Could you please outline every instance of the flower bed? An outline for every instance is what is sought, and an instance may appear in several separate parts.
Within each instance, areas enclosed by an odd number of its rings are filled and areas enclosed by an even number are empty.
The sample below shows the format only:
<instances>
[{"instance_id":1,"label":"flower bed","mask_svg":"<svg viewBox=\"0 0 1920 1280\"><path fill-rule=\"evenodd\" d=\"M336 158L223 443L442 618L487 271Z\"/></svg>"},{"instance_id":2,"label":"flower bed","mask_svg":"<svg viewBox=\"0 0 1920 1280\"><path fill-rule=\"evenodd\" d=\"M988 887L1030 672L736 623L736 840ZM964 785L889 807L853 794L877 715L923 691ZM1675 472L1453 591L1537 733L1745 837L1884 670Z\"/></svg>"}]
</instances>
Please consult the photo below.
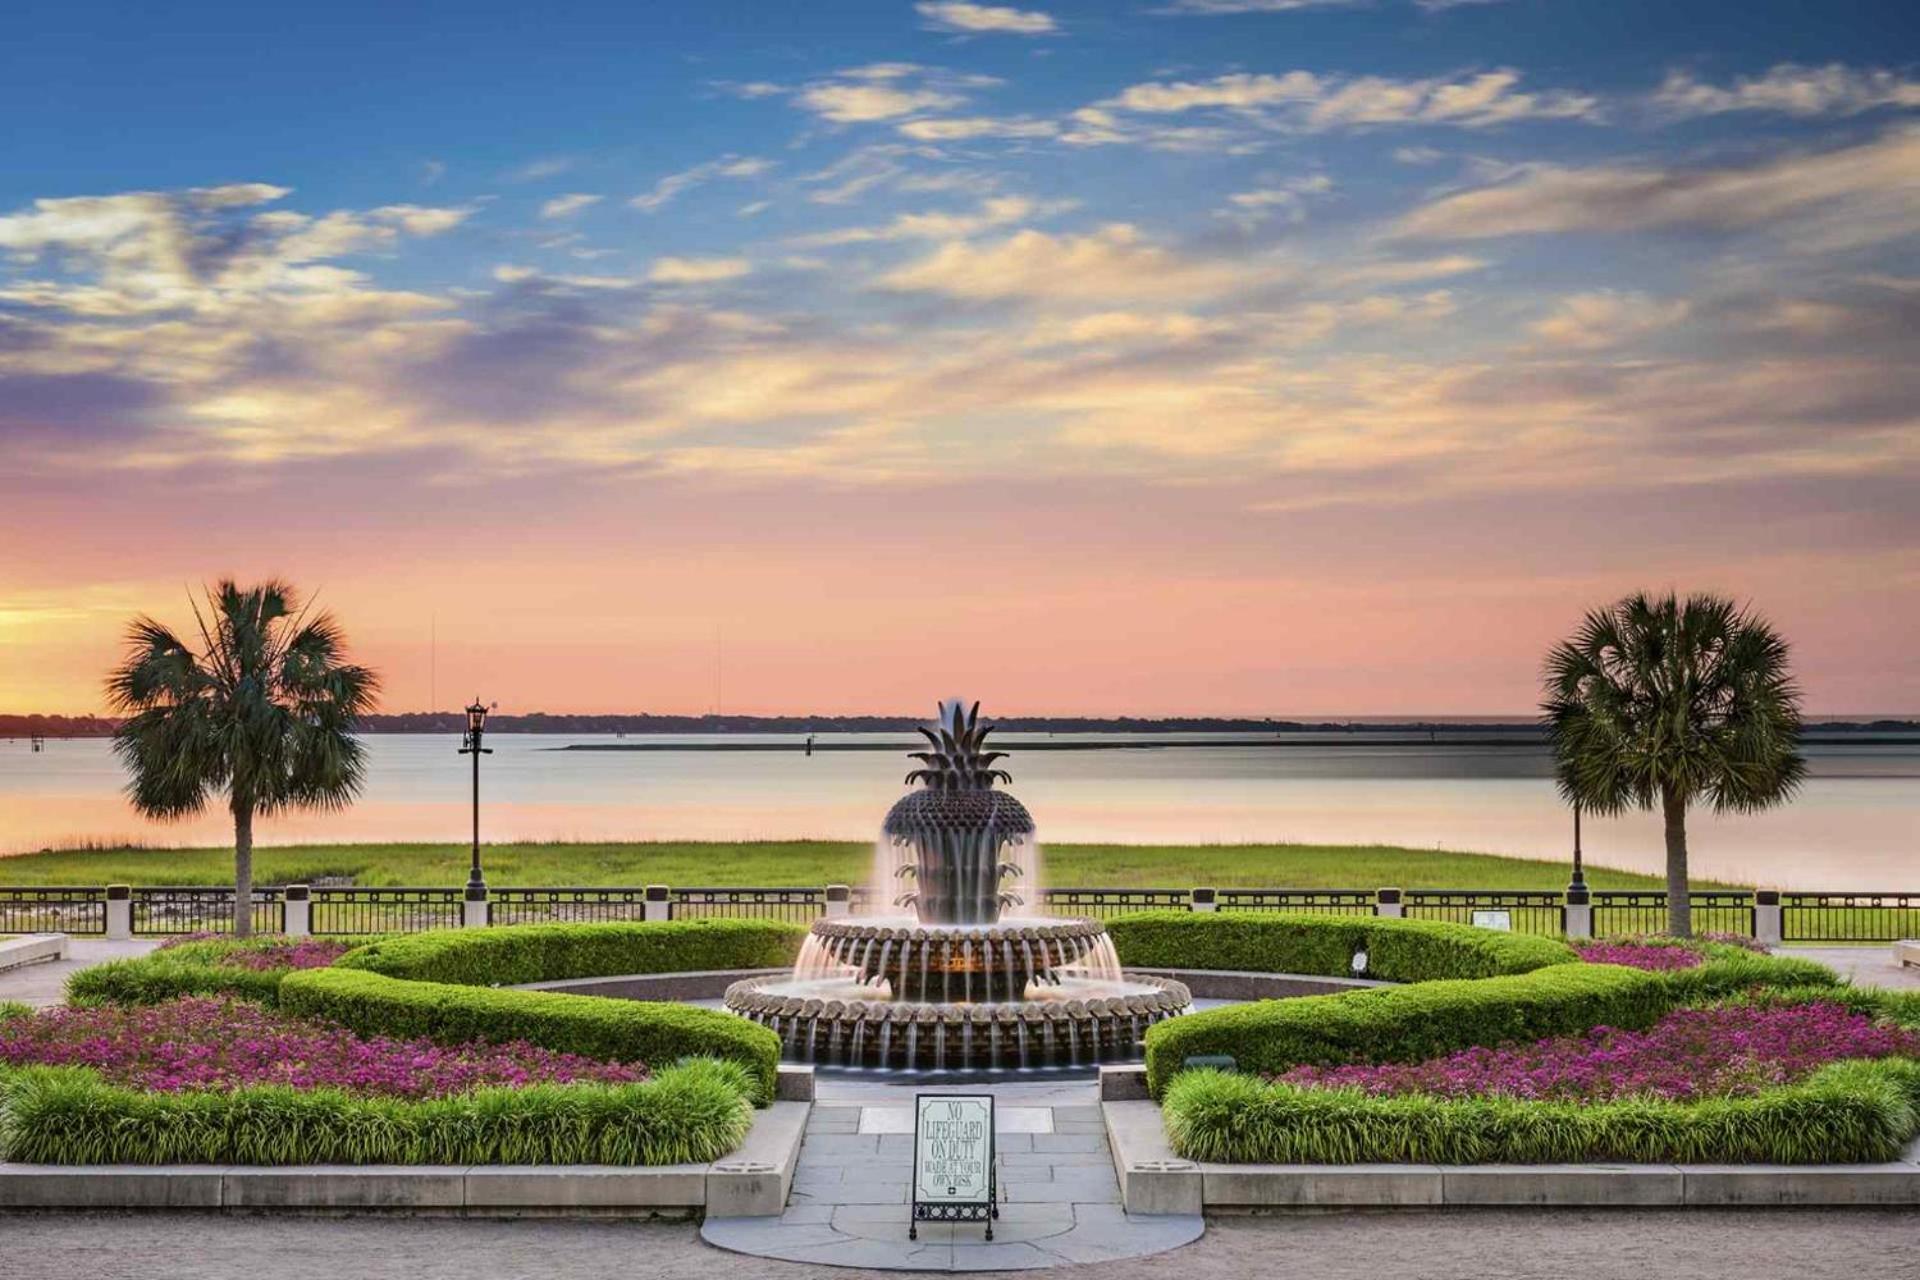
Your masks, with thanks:
<instances>
[{"instance_id":1,"label":"flower bed","mask_svg":"<svg viewBox=\"0 0 1920 1280\"><path fill-rule=\"evenodd\" d=\"M266 935L240 942L220 935L203 933L177 936L162 942L155 952L170 960L187 960L241 968L257 972L286 971L326 967L367 940Z\"/></svg>"},{"instance_id":2,"label":"flower bed","mask_svg":"<svg viewBox=\"0 0 1920 1280\"><path fill-rule=\"evenodd\" d=\"M277 1013L247 1002L186 998L152 1007L57 1008L0 1022L0 1066L67 1065L90 1067L109 1083L163 1093L275 1084L304 1088L338 1088L357 1095L418 1099L466 1093L484 1087L580 1082L635 1083L648 1076L644 1064L603 1062L520 1043L447 1047L429 1041L357 1036L341 1027Z\"/></svg>"},{"instance_id":3,"label":"flower bed","mask_svg":"<svg viewBox=\"0 0 1920 1280\"><path fill-rule=\"evenodd\" d=\"M1900 1056L1920 1058L1920 1032L1884 1025L1833 1002L1811 1002L1794 1005L1739 1004L1674 1010L1643 1032L1597 1026L1583 1035L1556 1037L1527 1045L1468 1049L1423 1063L1296 1068L1277 1078L1292 1085L1356 1089L1371 1096L1414 1094L1450 1098L1489 1096L1595 1102L1639 1096L1686 1102L1709 1096L1753 1096L1770 1086L1796 1082L1832 1061Z\"/></svg>"}]
</instances>

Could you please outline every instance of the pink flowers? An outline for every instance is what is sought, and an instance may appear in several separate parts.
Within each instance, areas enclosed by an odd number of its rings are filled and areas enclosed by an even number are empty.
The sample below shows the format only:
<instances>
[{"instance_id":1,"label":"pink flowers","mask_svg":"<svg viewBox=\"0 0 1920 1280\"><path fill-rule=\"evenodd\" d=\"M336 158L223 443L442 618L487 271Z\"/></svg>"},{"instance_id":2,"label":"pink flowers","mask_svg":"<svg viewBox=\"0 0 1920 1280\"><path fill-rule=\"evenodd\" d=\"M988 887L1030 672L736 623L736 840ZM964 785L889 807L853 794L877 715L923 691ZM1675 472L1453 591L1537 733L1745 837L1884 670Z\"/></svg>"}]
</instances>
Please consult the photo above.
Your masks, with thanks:
<instances>
[{"instance_id":1,"label":"pink flowers","mask_svg":"<svg viewBox=\"0 0 1920 1280\"><path fill-rule=\"evenodd\" d=\"M1810 1003L1765 1007L1733 1005L1675 1010L1645 1032L1598 1027L1583 1035L1552 1038L1529 1045L1470 1049L1419 1064L1296 1068L1277 1078L1297 1085L1356 1087L1371 1095L1418 1094L1455 1098L1499 1094L1525 1099L1600 1101L1640 1095L1685 1102L1705 1097L1752 1095L1764 1087L1796 1081L1831 1061L1920 1055L1920 1033L1875 1023L1834 1003Z\"/></svg>"},{"instance_id":2,"label":"pink flowers","mask_svg":"<svg viewBox=\"0 0 1920 1280\"><path fill-rule=\"evenodd\" d=\"M1646 970L1673 970L1696 968L1704 962L1703 952L1680 945L1648 943L1628 941L1603 941L1574 944L1574 949L1582 960L1593 963L1618 965Z\"/></svg>"},{"instance_id":3,"label":"pink flowers","mask_svg":"<svg viewBox=\"0 0 1920 1280\"><path fill-rule=\"evenodd\" d=\"M235 941L224 935L199 933L169 938L157 950L166 950L211 942L220 944L211 959L211 963L262 972L326 967L350 949L349 944L332 939L308 937L296 940L277 937L263 937L244 942Z\"/></svg>"},{"instance_id":4,"label":"pink flowers","mask_svg":"<svg viewBox=\"0 0 1920 1280\"><path fill-rule=\"evenodd\" d=\"M423 1040L363 1039L342 1028L276 1013L250 1003L185 998L152 1007L60 1007L0 1023L0 1064L86 1065L108 1080L152 1091L223 1090L250 1084L274 1083L300 1087L337 1087L357 1094L412 1098L448 1096L491 1085L515 1086L576 1081L631 1082L647 1078L644 1064L603 1063L526 1044L442 1046Z\"/></svg>"}]
</instances>

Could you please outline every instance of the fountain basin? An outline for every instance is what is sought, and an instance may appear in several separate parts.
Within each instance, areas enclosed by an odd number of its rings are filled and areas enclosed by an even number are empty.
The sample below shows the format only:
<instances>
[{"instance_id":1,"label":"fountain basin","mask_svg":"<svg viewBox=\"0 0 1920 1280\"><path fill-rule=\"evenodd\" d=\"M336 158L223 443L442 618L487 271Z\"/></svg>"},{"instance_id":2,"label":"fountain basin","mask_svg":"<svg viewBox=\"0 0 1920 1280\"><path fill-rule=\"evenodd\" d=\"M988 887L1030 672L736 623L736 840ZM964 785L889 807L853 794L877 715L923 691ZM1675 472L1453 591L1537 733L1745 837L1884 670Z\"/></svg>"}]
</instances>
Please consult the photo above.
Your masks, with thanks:
<instances>
[{"instance_id":1,"label":"fountain basin","mask_svg":"<svg viewBox=\"0 0 1920 1280\"><path fill-rule=\"evenodd\" d=\"M1105 929L1095 920L1030 918L989 925L927 925L912 919L857 918L817 921L808 946L816 955L802 958L802 974L819 973L827 964L842 970L847 978L868 986L885 982L896 999L921 1002L956 1003L1019 1001L1034 985L1051 986L1073 975L1067 970L1090 960L1099 968Z\"/></svg>"}]
</instances>

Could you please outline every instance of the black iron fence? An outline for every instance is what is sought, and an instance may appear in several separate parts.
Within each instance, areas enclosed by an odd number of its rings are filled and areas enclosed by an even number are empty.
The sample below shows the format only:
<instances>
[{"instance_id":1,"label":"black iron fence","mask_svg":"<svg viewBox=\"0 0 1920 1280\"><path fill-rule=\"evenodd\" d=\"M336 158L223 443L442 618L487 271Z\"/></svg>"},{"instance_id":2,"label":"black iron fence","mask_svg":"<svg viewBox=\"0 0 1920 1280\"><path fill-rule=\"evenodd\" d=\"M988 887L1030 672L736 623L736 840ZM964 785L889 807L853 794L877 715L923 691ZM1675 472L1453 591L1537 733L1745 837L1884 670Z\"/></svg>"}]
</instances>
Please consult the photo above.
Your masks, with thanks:
<instances>
[{"instance_id":1,"label":"black iron fence","mask_svg":"<svg viewBox=\"0 0 1920 1280\"><path fill-rule=\"evenodd\" d=\"M1037 907L1047 914L1108 918L1145 910L1210 910L1263 913L1292 912L1354 916L1397 915L1553 936L1566 932L1565 895L1543 891L1096 887L1046 889ZM869 914L887 909L881 896L860 888L830 891L825 887L598 887L493 888L488 905L489 923L595 922L716 917L778 919L805 924L826 914ZM227 886L120 887L0 887L0 933L62 932L75 935L148 937L231 931L233 890ZM1798 943L1875 943L1920 936L1920 893L1755 892L1746 890L1696 890L1690 894L1694 930ZM462 926L468 916L462 887L313 887L306 902L274 885L254 890L253 927L260 932L305 931L321 936L405 932ZM1591 893L1591 933L1595 936L1661 932L1667 924L1667 896L1660 890L1604 890Z\"/></svg>"}]
</instances>

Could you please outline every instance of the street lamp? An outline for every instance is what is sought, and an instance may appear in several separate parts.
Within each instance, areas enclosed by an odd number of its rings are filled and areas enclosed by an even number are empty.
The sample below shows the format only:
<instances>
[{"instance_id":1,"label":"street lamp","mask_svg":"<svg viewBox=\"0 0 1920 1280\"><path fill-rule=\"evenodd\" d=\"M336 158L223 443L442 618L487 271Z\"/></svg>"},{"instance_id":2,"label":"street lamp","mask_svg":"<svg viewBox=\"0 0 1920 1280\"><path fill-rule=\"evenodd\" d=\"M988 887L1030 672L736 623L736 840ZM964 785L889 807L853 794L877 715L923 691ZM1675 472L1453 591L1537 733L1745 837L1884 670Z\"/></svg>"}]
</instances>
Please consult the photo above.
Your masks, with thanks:
<instances>
[{"instance_id":1,"label":"street lamp","mask_svg":"<svg viewBox=\"0 0 1920 1280\"><path fill-rule=\"evenodd\" d=\"M1585 893L1587 889L1583 871L1581 837L1581 805L1576 801L1573 805L1573 814L1574 830L1572 879L1569 885L1569 893Z\"/></svg>"},{"instance_id":2,"label":"street lamp","mask_svg":"<svg viewBox=\"0 0 1920 1280\"><path fill-rule=\"evenodd\" d=\"M485 722L490 708L476 699L466 708L467 728L459 753L473 756L472 795L472 843L470 876L466 888L466 898L470 901L485 901L486 887L481 866L479 827L479 799L480 755L493 753L482 745Z\"/></svg>"}]
</instances>

